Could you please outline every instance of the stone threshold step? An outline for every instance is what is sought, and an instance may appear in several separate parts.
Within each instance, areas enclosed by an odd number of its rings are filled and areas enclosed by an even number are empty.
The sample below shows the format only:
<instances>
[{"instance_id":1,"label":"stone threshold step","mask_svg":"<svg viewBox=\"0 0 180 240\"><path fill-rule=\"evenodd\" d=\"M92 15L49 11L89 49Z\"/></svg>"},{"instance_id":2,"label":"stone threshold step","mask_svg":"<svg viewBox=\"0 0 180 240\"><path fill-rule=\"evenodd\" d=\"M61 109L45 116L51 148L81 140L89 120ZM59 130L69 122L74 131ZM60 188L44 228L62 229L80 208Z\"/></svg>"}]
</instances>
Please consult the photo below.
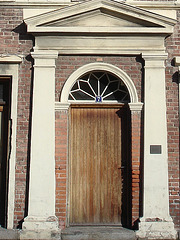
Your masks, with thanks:
<instances>
[{"instance_id":1,"label":"stone threshold step","mask_svg":"<svg viewBox=\"0 0 180 240\"><path fill-rule=\"evenodd\" d=\"M63 230L62 229L61 235L61 239L64 240L135 240L137 239L134 231L125 228L119 227L94 227L90 226L88 227L70 227Z\"/></svg>"}]
</instances>

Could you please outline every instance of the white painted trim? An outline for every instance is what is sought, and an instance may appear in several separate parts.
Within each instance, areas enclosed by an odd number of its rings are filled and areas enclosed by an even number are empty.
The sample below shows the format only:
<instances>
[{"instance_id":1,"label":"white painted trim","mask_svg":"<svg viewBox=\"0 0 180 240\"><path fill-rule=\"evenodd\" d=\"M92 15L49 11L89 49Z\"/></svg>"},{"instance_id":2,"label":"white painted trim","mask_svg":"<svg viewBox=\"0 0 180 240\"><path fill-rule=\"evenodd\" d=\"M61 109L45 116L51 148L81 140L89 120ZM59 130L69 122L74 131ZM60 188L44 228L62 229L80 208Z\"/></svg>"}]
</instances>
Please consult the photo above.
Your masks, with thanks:
<instances>
[{"instance_id":1,"label":"white painted trim","mask_svg":"<svg viewBox=\"0 0 180 240\"><path fill-rule=\"evenodd\" d=\"M144 174L143 189L143 217L140 218L139 229L136 234L139 238L158 239L176 239L177 234L174 228L174 224L169 214L169 198L168 175L167 129L166 102L165 72L164 65L165 67L165 60L167 57L167 53L162 54L141 54L145 61L144 98L145 105L144 110L144 157L143 170ZM151 152L150 148L157 145L159 145L160 149L159 153ZM152 197L156 195L156 199Z\"/></svg>"},{"instance_id":2,"label":"white painted trim","mask_svg":"<svg viewBox=\"0 0 180 240\"><path fill-rule=\"evenodd\" d=\"M83 33L97 33L106 34L108 31L109 35L111 33L122 33L141 34L145 34L149 33L154 34L163 34L165 35L170 34L173 32L172 27L160 28L155 28L151 27L145 28L131 27L133 28L117 27L90 27L92 26L86 27L77 26L67 27L59 27L43 26L39 27L31 25L28 25L28 33L42 33L46 32L51 33L70 33L68 32L74 33L78 33L76 32Z\"/></svg>"},{"instance_id":3,"label":"white painted trim","mask_svg":"<svg viewBox=\"0 0 180 240\"><path fill-rule=\"evenodd\" d=\"M70 103L67 103L55 102L55 111L68 110L70 106Z\"/></svg>"},{"instance_id":4,"label":"white painted trim","mask_svg":"<svg viewBox=\"0 0 180 240\"><path fill-rule=\"evenodd\" d=\"M57 1L37 0L32 0L34 1L28 0L13 0L15 1L9 0L0 0L0 5L3 6L9 6L31 8L38 8L36 7L43 8L47 8L51 9L55 7L64 7L70 5L78 4L81 1L77 1L61 0ZM129 4L139 7L151 9L157 8L166 9L180 9L180 5L179 1L162 1L159 3L160 2L150 1L146 1L126 0L126 3Z\"/></svg>"},{"instance_id":5,"label":"white painted trim","mask_svg":"<svg viewBox=\"0 0 180 240\"><path fill-rule=\"evenodd\" d=\"M162 60L166 60L168 58L168 54L164 52L165 53L142 53L142 58L146 61L154 61L152 62L157 61L161 61L161 65L164 66L164 65L162 61Z\"/></svg>"},{"instance_id":6,"label":"white painted trim","mask_svg":"<svg viewBox=\"0 0 180 240\"><path fill-rule=\"evenodd\" d=\"M138 111L142 111L143 107L144 104L140 102L136 103L130 103L128 104L131 111L131 112Z\"/></svg>"},{"instance_id":7,"label":"white painted trim","mask_svg":"<svg viewBox=\"0 0 180 240\"><path fill-rule=\"evenodd\" d=\"M46 65L46 61L47 59L51 59L53 60L57 58L58 56L58 52L55 50L49 50L47 51L43 50L39 50L35 48L37 47L32 48L34 49L34 52L31 52L32 57L36 59L45 59L45 62L42 62L42 64L35 64L35 66L44 66L48 67ZM55 65L53 64L52 64L53 66ZM48 66L49 68L49 65Z\"/></svg>"},{"instance_id":8,"label":"white painted trim","mask_svg":"<svg viewBox=\"0 0 180 240\"><path fill-rule=\"evenodd\" d=\"M54 99L55 93L55 61L58 56L58 52L49 50L47 51L39 51L37 50L31 54L34 59L34 67L33 97L32 118L31 147L31 160L30 169L29 192L28 215L24 220L22 228L22 239L32 238L39 239L41 238L36 234L39 230L43 235L43 239L49 239L49 233L53 231L59 234L58 224L58 220L55 215L55 149L55 116L54 111L55 103ZM33 231L34 237L30 237L30 232Z\"/></svg>"},{"instance_id":9,"label":"white painted trim","mask_svg":"<svg viewBox=\"0 0 180 240\"><path fill-rule=\"evenodd\" d=\"M10 118L12 119L12 125L11 146L11 151L9 161L9 173L8 200L7 221L7 228L9 229L13 229L14 221L14 210L15 190L15 174L16 154L16 141L17 121L17 111L18 91L18 67L19 69L18 63L22 62L22 58L15 56L1 56L0 59L0 75L7 76L12 76L12 82L11 103L11 114Z\"/></svg>"},{"instance_id":10,"label":"white painted trim","mask_svg":"<svg viewBox=\"0 0 180 240\"><path fill-rule=\"evenodd\" d=\"M123 2L119 2L107 0L90 0L92 1L87 1L71 6L61 9L60 9L36 16L26 19L25 21L28 26L32 26L31 25L35 27L45 25L50 23L51 22L59 20L73 16L75 13L77 17L79 14L91 11L102 8L102 7L115 12L140 19L158 24L158 25L166 27L169 26L173 26L176 22L174 19L168 18L161 15L156 14L152 12L146 11L142 9L126 4Z\"/></svg>"},{"instance_id":11,"label":"white painted trim","mask_svg":"<svg viewBox=\"0 0 180 240\"><path fill-rule=\"evenodd\" d=\"M0 55L0 63L12 63L10 64L15 63L17 64L22 62L22 57L21 56L11 55Z\"/></svg>"},{"instance_id":12,"label":"white painted trim","mask_svg":"<svg viewBox=\"0 0 180 240\"><path fill-rule=\"evenodd\" d=\"M67 103L68 101L69 93L72 87L76 80L84 74L90 71L99 70L107 71L114 74L123 81L126 86L128 90L130 95L130 99L132 103L138 103L138 97L137 92L135 86L133 82L127 74L123 71L117 67L107 63L103 63L95 62L97 63L93 63L87 64L79 68L74 72L71 75L67 80L62 90L60 102L63 103Z\"/></svg>"}]
</instances>

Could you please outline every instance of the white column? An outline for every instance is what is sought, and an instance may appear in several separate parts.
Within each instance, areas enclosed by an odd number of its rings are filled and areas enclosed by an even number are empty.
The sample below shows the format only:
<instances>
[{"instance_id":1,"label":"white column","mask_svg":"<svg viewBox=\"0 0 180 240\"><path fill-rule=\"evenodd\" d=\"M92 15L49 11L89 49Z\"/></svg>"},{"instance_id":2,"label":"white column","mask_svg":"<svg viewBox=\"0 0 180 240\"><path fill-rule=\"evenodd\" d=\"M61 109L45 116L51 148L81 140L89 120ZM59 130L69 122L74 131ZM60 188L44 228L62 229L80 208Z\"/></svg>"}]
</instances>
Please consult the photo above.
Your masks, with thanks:
<instances>
[{"instance_id":1,"label":"white column","mask_svg":"<svg viewBox=\"0 0 180 240\"><path fill-rule=\"evenodd\" d=\"M31 144L30 173L29 192L28 218L27 216L23 224L23 230L37 231L39 235L34 236L32 233L26 234L27 238L51 238L51 234L46 232L56 231L58 228L58 222L55 216L55 60L58 55L56 51L51 51L35 51L32 55L35 61L34 66L33 100L32 111L32 121Z\"/></svg>"},{"instance_id":2,"label":"white column","mask_svg":"<svg viewBox=\"0 0 180 240\"><path fill-rule=\"evenodd\" d=\"M139 230L137 233L138 236L144 238L146 237L154 239L176 239L176 232L174 229L174 225L169 214L169 201L168 178L168 163L167 140L167 130L166 107L165 72L165 67L164 62L167 57L165 53L161 55L155 54L148 55L144 54L142 56L145 61L145 78L144 83L145 87L144 90L145 94L144 103L144 191L143 212L143 216L140 220Z\"/></svg>"}]
</instances>

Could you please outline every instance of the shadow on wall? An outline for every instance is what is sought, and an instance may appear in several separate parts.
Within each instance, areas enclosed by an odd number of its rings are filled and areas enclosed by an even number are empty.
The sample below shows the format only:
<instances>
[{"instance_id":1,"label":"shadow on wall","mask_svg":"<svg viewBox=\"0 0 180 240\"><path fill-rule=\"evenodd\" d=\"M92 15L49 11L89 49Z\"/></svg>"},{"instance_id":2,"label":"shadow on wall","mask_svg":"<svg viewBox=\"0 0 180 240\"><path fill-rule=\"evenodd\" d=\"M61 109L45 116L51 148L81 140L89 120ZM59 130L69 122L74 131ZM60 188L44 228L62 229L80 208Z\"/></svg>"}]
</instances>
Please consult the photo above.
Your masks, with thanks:
<instances>
[{"instance_id":1,"label":"shadow on wall","mask_svg":"<svg viewBox=\"0 0 180 240\"><path fill-rule=\"evenodd\" d=\"M33 67L34 63L34 59L31 56L31 54L28 54L25 59L29 62L31 62L31 78L30 91L29 96L30 96L29 115L29 119L28 134L28 138L27 157L27 163L26 181L25 200L24 218L21 221L18 222L18 224L17 228L22 228L22 224L24 221L24 219L28 214L28 208L29 190L29 183L30 165L30 160L31 142L31 133L32 115L32 108L33 90L33 81L34 71ZM13 30L14 32L19 34L19 40L31 40L33 47L35 44L35 39L33 35L29 34L27 34L27 27L25 23L23 21L22 24L21 24L14 29ZM33 51L33 49L29 49L29 51Z\"/></svg>"},{"instance_id":2,"label":"shadow on wall","mask_svg":"<svg viewBox=\"0 0 180 240\"><path fill-rule=\"evenodd\" d=\"M35 39L33 35L27 33L27 27L25 23L23 22L14 29L11 31L15 31L14 32L19 34L19 40L32 40L33 42L33 46L35 46Z\"/></svg>"}]
</instances>

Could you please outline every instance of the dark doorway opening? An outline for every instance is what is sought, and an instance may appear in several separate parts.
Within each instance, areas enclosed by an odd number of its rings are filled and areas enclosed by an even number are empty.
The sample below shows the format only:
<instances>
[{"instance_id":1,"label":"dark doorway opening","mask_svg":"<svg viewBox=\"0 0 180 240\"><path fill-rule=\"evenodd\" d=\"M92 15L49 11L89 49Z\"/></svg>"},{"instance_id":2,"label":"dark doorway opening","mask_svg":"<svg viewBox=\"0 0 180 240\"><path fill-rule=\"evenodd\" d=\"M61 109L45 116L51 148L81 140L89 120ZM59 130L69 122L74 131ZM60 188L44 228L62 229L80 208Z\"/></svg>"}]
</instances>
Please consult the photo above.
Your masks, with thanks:
<instances>
[{"instance_id":1,"label":"dark doorway opening","mask_svg":"<svg viewBox=\"0 0 180 240\"><path fill-rule=\"evenodd\" d=\"M10 148L11 150L10 141L10 122L10 116L11 88L11 77L6 77L0 76L0 225L3 227L7 227L7 210L8 194L8 190L9 162Z\"/></svg>"},{"instance_id":2,"label":"dark doorway opening","mask_svg":"<svg viewBox=\"0 0 180 240\"><path fill-rule=\"evenodd\" d=\"M132 174L131 153L131 113L129 108L127 104L121 110L116 112L117 115L122 118L122 140L123 138L122 145L122 164L121 168L122 174L122 214L121 218L122 226L123 227L131 229L132 225Z\"/></svg>"}]
</instances>

